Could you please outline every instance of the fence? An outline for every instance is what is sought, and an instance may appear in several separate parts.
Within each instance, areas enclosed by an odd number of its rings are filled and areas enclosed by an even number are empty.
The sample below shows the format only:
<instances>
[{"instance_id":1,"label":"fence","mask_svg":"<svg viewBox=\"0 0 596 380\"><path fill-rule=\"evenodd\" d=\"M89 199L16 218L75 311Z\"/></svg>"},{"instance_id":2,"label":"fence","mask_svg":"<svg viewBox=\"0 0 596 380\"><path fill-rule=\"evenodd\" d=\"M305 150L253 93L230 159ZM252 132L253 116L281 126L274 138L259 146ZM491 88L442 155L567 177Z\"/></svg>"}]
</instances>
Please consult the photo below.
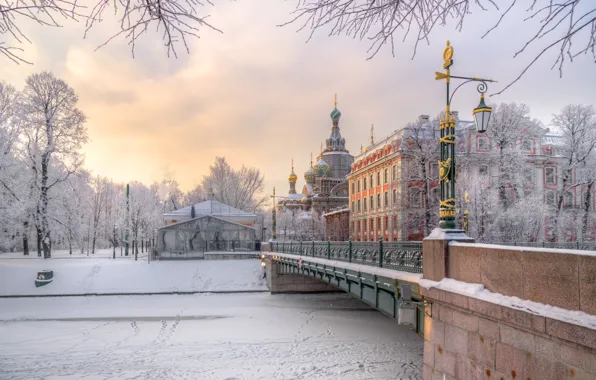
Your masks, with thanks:
<instances>
[{"instance_id":1,"label":"fence","mask_svg":"<svg viewBox=\"0 0 596 380\"><path fill-rule=\"evenodd\" d=\"M421 242L354 242L350 241L346 242L314 241L284 241L280 242L273 242L271 247L273 252L323 258L333 260L349 262L409 272L418 273L422 273L422 246Z\"/></svg>"},{"instance_id":2,"label":"fence","mask_svg":"<svg viewBox=\"0 0 596 380\"><path fill-rule=\"evenodd\" d=\"M304 241L281 241L272 243L272 251L274 252L321 258L355 263L415 273L422 273L422 243L409 241L391 242L380 241L376 242L358 242ZM496 242L487 244L495 244L512 246L587 250L596 251L596 242Z\"/></svg>"}]
</instances>

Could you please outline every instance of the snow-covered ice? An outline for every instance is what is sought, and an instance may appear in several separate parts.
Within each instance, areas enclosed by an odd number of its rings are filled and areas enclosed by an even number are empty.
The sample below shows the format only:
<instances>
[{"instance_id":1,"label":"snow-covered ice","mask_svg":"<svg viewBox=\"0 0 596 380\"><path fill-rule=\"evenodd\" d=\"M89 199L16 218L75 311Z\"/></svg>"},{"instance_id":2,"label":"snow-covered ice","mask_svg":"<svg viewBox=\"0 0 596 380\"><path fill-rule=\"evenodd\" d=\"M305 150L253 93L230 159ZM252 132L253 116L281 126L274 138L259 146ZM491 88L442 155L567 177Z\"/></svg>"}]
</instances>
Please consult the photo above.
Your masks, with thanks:
<instances>
[{"instance_id":1,"label":"snow-covered ice","mask_svg":"<svg viewBox=\"0 0 596 380\"><path fill-rule=\"evenodd\" d=\"M0 379L45 379L49 380L80 379L106 380L111 379L328 379L421 379L423 340L413 332L346 294L294 295L260 294L213 294L185 295L37 298L0 299Z\"/></svg>"},{"instance_id":2,"label":"snow-covered ice","mask_svg":"<svg viewBox=\"0 0 596 380\"><path fill-rule=\"evenodd\" d=\"M203 260L167 261L136 261L129 259L50 259L46 260L20 259L5 259L2 254L0 258L0 295L49 295L99 293L141 293L164 292L251 291L267 290L266 283L262 276L262 270L259 259L232 260ZM53 283L37 288L34 282L37 272L45 269L54 270Z\"/></svg>"}]
</instances>

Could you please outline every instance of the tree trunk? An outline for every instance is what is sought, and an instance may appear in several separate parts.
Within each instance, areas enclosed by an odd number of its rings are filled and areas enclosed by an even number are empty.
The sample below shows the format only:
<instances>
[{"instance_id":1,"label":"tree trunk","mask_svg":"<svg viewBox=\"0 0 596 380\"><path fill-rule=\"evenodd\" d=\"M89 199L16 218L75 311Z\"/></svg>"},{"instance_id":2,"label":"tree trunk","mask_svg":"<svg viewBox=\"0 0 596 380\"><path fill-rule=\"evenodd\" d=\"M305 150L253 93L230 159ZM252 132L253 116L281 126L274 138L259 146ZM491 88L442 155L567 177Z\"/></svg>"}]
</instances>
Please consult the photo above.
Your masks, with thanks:
<instances>
[{"instance_id":1,"label":"tree trunk","mask_svg":"<svg viewBox=\"0 0 596 380\"><path fill-rule=\"evenodd\" d=\"M48 179L49 153L42 155L42 170L40 192L41 190L41 205L40 203L41 211L41 232L42 244L44 259L51 258L51 242L50 231L47 213L48 209L48 189L47 185Z\"/></svg>"},{"instance_id":2,"label":"tree trunk","mask_svg":"<svg viewBox=\"0 0 596 380\"><path fill-rule=\"evenodd\" d=\"M559 229L559 219L563 205L564 200L564 196L567 182L569 181L568 172L565 170L563 173L561 190L559 193L556 206L556 212L554 220L554 225L552 235L553 238L551 240L554 242L558 241L559 232L558 227Z\"/></svg>"},{"instance_id":3,"label":"tree trunk","mask_svg":"<svg viewBox=\"0 0 596 380\"><path fill-rule=\"evenodd\" d=\"M588 228L589 214L591 202L591 193L594 182L590 181L587 188L586 198L584 201L584 211L582 219L581 241L583 242L586 241Z\"/></svg>"},{"instance_id":4,"label":"tree trunk","mask_svg":"<svg viewBox=\"0 0 596 380\"><path fill-rule=\"evenodd\" d=\"M28 236L28 229L29 223L27 219L23 224L23 251L25 256L29 255Z\"/></svg>"},{"instance_id":5,"label":"tree trunk","mask_svg":"<svg viewBox=\"0 0 596 380\"><path fill-rule=\"evenodd\" d=\"M42 252L41 245L42 235L40 227L36 225L37 248L38 256L38 257L42 257Z\"/></svg>"}]
</instances>

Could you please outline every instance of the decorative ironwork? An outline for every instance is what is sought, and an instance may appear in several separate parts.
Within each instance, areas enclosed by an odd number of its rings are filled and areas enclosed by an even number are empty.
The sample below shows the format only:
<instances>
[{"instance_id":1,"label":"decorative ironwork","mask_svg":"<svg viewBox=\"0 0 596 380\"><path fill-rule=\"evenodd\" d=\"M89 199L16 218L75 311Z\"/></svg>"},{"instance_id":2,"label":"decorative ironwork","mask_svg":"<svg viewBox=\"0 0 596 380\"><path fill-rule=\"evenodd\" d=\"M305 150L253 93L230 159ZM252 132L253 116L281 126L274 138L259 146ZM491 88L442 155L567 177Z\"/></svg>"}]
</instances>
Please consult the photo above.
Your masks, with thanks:
<instances>
[{"instance_id":1,"label":"decorative ironwork","mask_svg":"<svg viewBox=\"0 0 596 380\"><path fill-rule=\"evenodd\" d=\"M421 242L322 242L306 242L283 241L281 242L274 242L272 249L276 252L296 255L308 257L315 257L333 260L380 267L397 270L418 273L422 273L422 246Z\"/></svg>"}]
</instances>

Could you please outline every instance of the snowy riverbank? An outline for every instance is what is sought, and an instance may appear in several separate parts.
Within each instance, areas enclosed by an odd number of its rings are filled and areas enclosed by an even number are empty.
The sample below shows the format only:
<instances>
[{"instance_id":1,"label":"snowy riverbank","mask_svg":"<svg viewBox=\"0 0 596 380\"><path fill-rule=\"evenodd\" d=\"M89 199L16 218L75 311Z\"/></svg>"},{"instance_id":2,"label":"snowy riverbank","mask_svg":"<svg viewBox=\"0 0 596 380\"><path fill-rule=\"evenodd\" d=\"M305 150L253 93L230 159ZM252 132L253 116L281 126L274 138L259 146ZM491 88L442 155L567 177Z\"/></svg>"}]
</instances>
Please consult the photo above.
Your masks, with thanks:
<instances>
[{"instance_id":1,"label":"snowy riverbank","mask_svg":"<svg viewBox=\"0 0 596 380\"><path fill-rule=\"evenodd\" d=\"M29 295L45 295L105 293L141 293L186 292L245 291L267 290L266 283L262 277L262 270L259 260L228 260L218 261L214 260L162 261L150 262L125 259L110 260L105 258L36 260L32 259L5 258L0 254L0 296ZM54 281L48 285L36 288L34 282L37 272L45 269L54 271Z\"/></svg>"}]
</instances>

